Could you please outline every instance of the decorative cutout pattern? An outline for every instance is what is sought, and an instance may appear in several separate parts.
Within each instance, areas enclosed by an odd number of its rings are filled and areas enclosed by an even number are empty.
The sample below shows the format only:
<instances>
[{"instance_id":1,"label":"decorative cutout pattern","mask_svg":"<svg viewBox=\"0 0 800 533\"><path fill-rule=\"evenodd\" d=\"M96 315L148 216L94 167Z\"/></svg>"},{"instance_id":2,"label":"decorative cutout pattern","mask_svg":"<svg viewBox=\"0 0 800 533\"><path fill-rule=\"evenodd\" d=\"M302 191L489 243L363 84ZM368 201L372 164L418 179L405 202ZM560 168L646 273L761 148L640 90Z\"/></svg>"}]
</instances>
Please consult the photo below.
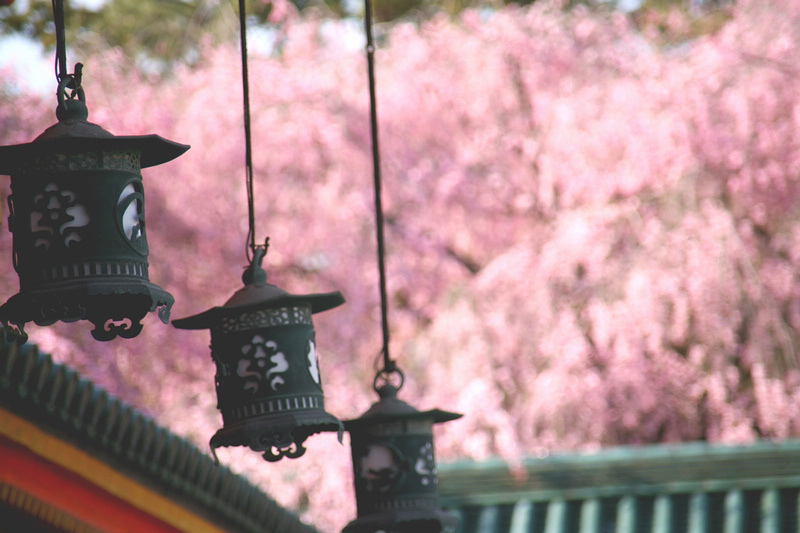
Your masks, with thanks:
<instances>
[{"instance_id":1,"label":"decorative cutout pattern","mask_svg":"<svg viewBox=\"0 0 800 533\"><path fill-rule=\"evenodd\" d=\"M30 226L31 233L35 236L34 247L46 251L56 247L70 248L74 243L82 242L83 237L79 229L89 225L90 218L84 206L77 202L76 194L69 190L61 189L54 183L50 183L45 187L43 192L33 197L34 209L31 213Z\"/></svg>"},{"instance_id":2,"label":"decorative cutout pattern","mask_svg":"<svg viewBox=\"0 0 800 533\"><path fill-rule=\"evenodd\" d=\"M221 326L222 332L227 333L246 330L285 325L292 325L296 324L309 325L313 326L310 305L299 306L283 307L244 313L236 317L223 317Z\"/></svg>"},{"instance_id":3,"label":"decorative cutout pattern","mask_svg":"<svg viewBox=\"0 0 800 533\"><path fill-rule=\"evenodd\" d=\"M117 207L121 215L121 225L124 235L130 242L135 243L144 237L144 212L143 197L142 193L137 190L133 183L130 183L123 188L118 199Z\"/></svg>"},{"instance_id":4,"label":"decorative cutout pattern","mask_svg":"<svg viewBox=\"0 0 800 533\"><path fill-rule=\"evenodd\" d=\"M75 154L60 154L42 155L21 163L19 170L21 174L37 172L55 172L104 169L109 170L120 170L140 173L141 167L141 156L138 150L125 151L121 150L99 152L83 152Z\"/></svg>"},{"instance_id":5,"label":"decorative cutout pattern","mask_svg":"<svg viewBox=\"0 0 800 533\"><path fill-rule=\"evenodd\" d=\"M307 355L309 366L308 365L309 372L314 382L318 385L320 385L320 379L319 366L318 359L316 355L315 344L313 340L309 340L309 350Z\"/></svg>"},{"instance_id":6,"label":"decorative cutout pattern","mask_svg":"<svg viewBox=\"0 0 800 533\"><path fill-rule=\"evenodd\" d=\"M420 454L415 463L414 469L421 477L421 485L426 486L438 483L436 463L434 457L433 443L429 442L420 447Z\"/></svg>"},{"instance_id":7,"label":"decorative cutout pattern","mask_svg":"<svg viewBox=\"0 0 800 533\"><path fill-rule=\"evenodd\" d=\"M245 380L244 389L250 391L254 394L258 392L263 378L273 391L277 391L279 386L285 384L285 380L281 375L289 370L289 365L283 352L278 350L278 344L271 340L266 340L259 335L255 335L248 344L244 345L241 350L245 357L239 360L237 366L237 376L250 379ZM267 369L269 362L271 366Z\"/></svg>"},{"instance_id":8,"label":"decorative cutout pattern","mask_svg":"<svg viewBox=\"0 0 800 533\"><path fill-rule=\"evenodd\" d=\"M372 444L367 446L358 463L360 477L366 490L371 493L378 493L387 494L394 490L401 478L403 473L401 466L403 461L399 456L397 451L390 446L381 444Z\"/></svg>"}]
</instances>

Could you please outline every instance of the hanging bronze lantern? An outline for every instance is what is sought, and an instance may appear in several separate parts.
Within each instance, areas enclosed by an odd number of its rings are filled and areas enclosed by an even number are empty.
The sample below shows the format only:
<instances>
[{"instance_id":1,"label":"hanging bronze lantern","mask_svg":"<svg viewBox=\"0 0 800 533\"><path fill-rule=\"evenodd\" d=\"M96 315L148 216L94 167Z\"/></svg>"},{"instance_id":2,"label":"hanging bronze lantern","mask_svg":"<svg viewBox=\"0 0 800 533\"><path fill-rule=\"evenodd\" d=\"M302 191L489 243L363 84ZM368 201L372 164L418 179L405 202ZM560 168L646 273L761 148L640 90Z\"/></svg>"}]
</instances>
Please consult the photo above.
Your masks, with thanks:
<instances>
[{"instance_id":1,"label":"hanging bronze lantern","mask_svg":"<svg viewBox=\"0 0 800 533\"><path fill-rule=\"evenodd\" d=\"M455 533L459 526L458 518L441 510L439 506L437 467L434 456L433 424L457 419L463 415L437 409L421 412L396 397L403 383L403 374L389 355L388 299L387 295L380 159L374 61L375 47L372 32L372 1L364 0L368 78L375 201L377 248L383 341L382 353L383 365L376 375L373 387L380 397L360 418L344 422L345 429L350 432L357 508L357 517L344 528L343 533ZM401 381L396 387L388 379L395 374Z\"/></svg>"},{"instance_id":2,"label":"hanging bronze lantern","mask_svg":"<svg viewBox=\"0 0 800 533\"><path fill-rule=\"evenodd\" d=\"M358 517L344 528L343 533L454 533L459 527L458 518L441 510L439 506L438 481L433 442L432 424L455 420L463 415L436 409L422 413L397 397L397 387L386 383L377 390L381 399L359 418L344 422L345 428L350 434Z\"/></svg>"},{"instance_id":3,"label":"hanging bronze lantern","mask_svg":"<svg viewBox=\"0 0 800 533\"><path fill-rule=\"evenodd\" d=\"M267 282L267 276L261 265L266 247L256 247L251 265L242 278L245 286L234 294L223 306L213 308L197 315L173 321L174 326L181 329L210 329L212 357L216 365L216 391L224 425L212 438L210 444L212 450L222 446L247 446L262 453L265 459L272 462L284 457L298 458L306 451L302 444L310 435L324 431L343 431L342 423L324 410L324 399L316 350L315 333L311 315L339 306L345 301L340 292L305 295L293 295Z\"/></svg>"},{"instance_id":4,"label":"hanging bronze lantern","mask_svg":"<svg viewBox=\"0 0 800 533\"><path fill-rule=\"evenodd\" d=\"M190 147L166 140L156 135L116 136L87 121L88 111L79 81L80 63L76 68L77 76L63 76L58 89L57 123L30 143L0 147L0 174L11 175L9 229L13 234L13 263L19 277L21 291L0 307L0 320L10 335L25 339L24 325L31 321L39 325L49 325L57 321L89 320L94 326L93 338L104 341L117 337L132 338L142 330L141 320L148 312L157 310L161 320L167 324L174 297L148 280L148 249L144 213L145 206L141 169L167 162L184 153ZM66 98L67 87L73 88L73 97Z\"/></svg>"}]
</instances>

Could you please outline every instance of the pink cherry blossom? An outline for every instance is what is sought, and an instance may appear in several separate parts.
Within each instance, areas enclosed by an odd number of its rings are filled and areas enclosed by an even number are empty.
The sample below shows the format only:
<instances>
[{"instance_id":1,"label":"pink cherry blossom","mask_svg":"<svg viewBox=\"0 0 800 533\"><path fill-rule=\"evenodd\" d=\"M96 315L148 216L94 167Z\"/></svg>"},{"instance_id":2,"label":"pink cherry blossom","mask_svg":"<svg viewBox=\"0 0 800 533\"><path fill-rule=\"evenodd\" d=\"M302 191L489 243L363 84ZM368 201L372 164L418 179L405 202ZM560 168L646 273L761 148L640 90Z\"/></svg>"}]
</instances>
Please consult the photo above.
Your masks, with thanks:
<instances>
[{"instance_id":1,"label":"pink cherry blossom","mask_svg":"<svg viewBox=\"0 0 800 533\"><path fill-rule=\"evenodd\" d=\"M622 14L602 14L540 2L526 8L464 12L460 17L378 28L377 75L385 202L388 282L392 352L407 378L400 396L422 410L437 407L467 415L436 429L438 460L503 456L512 463L524 455L625 444L698 440L735 443L800 435L800 273L800 234L797 205L800 194L800 93L797 89L800 16L799 0L740 0L718 30L677 44L651 38ZM250 57L257 240L272 239L265 265L272 282L296 294L342 290L348 304L314 317L327 410L344 419L359 416L376 398L371 386L381 341L365 61L361 49L335 35L347 33L330 20L291 17L275 55ZM233 44L205 49L199 63L162 78L140 75L117 51L82 59L90 120L119 135L155 133L193 147L178 160L144 171L152 280L176 296L173 317L184 317L223 303L242 283L247 222L238 48ZM222 422L216 409L208 332L180 331L148 317L138 338L97 344L82 323L27 328L40 347L203 447ZM220 450L220 457L325 531L337 531L355 516L348 447L327 435L311 437L303 459L268 465L248 449ZM0 144L28 142L55 120L51 103L0 85ZM19 290L10 257L11 234L0 231L0 285L5 299ZM668 26L682 36L691 21L672 12Z\"/></svg>"}]
</instances>

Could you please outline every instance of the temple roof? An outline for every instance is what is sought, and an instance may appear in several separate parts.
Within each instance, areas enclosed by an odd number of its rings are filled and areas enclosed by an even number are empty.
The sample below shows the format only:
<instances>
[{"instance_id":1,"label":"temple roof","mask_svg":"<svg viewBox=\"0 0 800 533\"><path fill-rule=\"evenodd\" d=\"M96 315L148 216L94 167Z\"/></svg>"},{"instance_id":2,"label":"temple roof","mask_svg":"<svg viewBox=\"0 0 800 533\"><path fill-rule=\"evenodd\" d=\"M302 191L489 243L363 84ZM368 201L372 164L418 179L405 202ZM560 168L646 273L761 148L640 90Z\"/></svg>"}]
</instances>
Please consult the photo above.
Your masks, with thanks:
<instances>
[{"instance_id":1,"label":"temple roof","mask_svg":"<svg viewBox=\"0 0 800 533\"><path fill-rule=\"evenodd\" d=\"M55 363L49 354L41 353L35 345L27 344L21 346L0 339L0 409L8 417L29 423L40 440L51 435L65 446L85 452L94 460L102 461L134 483L141 485L203 520L225 531L270 533L315 533L316 529L304 523L293 513L279 505L245 478L220 465L190 442L172 433L141 412L116 398L66 365ZM14 440L16 435L5 435L0 429L0 436Z\"/></svg>"}]
</instances>

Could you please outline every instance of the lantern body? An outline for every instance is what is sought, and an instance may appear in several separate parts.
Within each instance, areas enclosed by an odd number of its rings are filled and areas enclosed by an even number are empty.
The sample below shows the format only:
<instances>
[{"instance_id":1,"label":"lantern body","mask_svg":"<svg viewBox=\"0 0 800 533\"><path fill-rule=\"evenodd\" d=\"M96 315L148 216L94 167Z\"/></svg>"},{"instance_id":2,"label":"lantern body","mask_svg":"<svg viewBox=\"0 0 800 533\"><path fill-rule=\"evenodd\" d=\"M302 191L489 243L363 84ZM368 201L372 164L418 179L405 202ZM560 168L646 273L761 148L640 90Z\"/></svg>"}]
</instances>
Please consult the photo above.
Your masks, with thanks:
<instances>
[{"instance_id":1,"label":"lantern body","mask_svg":"<svg viewBox=\"0 0 800 533\"><path fill-rule=\"evenodd\" d=\"M397 390L389 384L380 389L381 400L375 404L360 418L345 422L345 429L350 432L358 517L344 528L344 533L455 533L458 528L458 518L439 509L438 480L433 441L433 424L460 418L460 414L436 410L421 412L395 397Z\"/></svg>"},{"instance_id":2,"label":"lantern body","mask_svg":"<svg viewBox=\"0 0 800 533\"><path fill-rule=\"evenodd\" d=\"M174 326L181 329L210 329L212 357L216 366L216 390L224 427L213 436L210 443L212 450L222 446L247 446L262 453L267 461L277 461L283 457L296 458L306 452L303 443L309 435L323 431L342 431L342 423L324 410L324 398L317 356L312 314L340 305L344 300L340 292L301 296L291 295L267 282L265 274L262 279L248 283L222 306L191 317L173 321Z\"/></svg>"},{"instance_id":3,"label":"lantern body","mask_svg":"<svg viewBox=\"0 0 800 533\"><path fill-rule=\"evenodd\" d=\"M148 247L144 216L145 207L141 168L167 162L190 148L155 136L117 137L86 121L88 114L82 101L72 101L70 112L59 112L60 121L29 144L0 147L0 173L11 175L9 229L13 234L13 262L20 279L20 292L0 308L0 320L5 324L15 324L24 337L24 324L30 321L46 326L57 321L71 322L84 319L94 323L93 336L99 340L135 337L141 330L141 318L158 308L160 317L166 324L173 299L171 295L149 281Z\"/></svg>"}]
</instances>

